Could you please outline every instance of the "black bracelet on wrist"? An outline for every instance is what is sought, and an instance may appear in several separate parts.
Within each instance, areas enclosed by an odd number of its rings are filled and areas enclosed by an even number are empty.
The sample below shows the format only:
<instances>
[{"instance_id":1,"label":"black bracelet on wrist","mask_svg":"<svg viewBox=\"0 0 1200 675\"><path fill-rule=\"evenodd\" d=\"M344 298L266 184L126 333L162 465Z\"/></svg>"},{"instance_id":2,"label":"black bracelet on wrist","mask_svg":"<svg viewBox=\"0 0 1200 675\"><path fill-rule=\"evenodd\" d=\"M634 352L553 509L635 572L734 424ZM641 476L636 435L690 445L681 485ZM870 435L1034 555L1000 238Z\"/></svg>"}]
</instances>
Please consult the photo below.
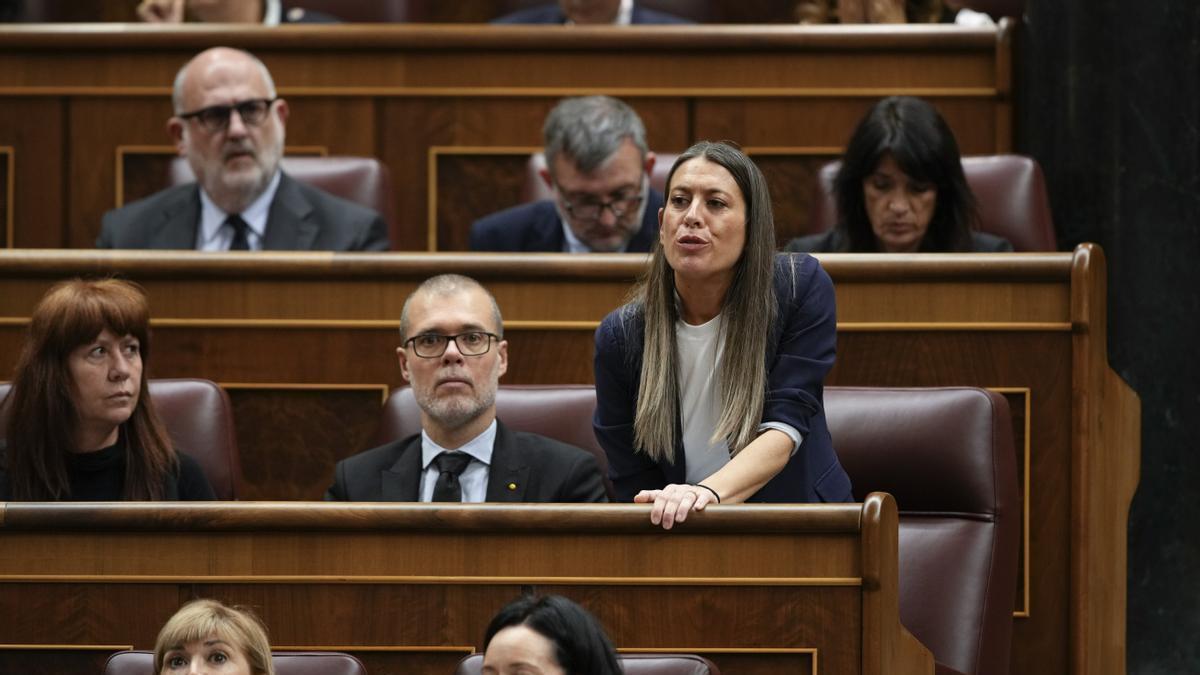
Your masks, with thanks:
<instances>
[{"instance_id":1,"label":"black bracelet on wrist","mask_svg":"<svg viewBox=\"0 0 1200 675\"><path fill-rule=\"evenodd\" d=\"M721 497L719 493L712 488L708 486L701 483L691 483L690 485L706 489L714 495L718 504L722 503L721 502Z\"/></svg>"}]
</instances>

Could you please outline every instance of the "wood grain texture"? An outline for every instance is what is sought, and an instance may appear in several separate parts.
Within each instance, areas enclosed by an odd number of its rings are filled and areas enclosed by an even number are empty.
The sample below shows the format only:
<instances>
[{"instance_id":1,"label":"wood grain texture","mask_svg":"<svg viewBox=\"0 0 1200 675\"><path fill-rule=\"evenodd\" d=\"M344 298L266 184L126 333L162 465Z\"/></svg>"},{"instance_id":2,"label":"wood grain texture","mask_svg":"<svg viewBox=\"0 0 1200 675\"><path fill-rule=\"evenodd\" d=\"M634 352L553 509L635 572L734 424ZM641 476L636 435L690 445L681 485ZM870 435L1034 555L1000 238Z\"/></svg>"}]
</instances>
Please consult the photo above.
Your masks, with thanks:
<instances>
[{"instance_id":1,"label":"wood grain texture","mask_svg":"<svg viewBox=\"0 0 1200 675\"><path fill-rule=\"evenodd\" d=\"M1136 478L1138 402L1097 353L1105 333L1098 249L1084 247L1075 253L992 255L821 255L821 262L835 282L841 326L838 359L827 384L877 386L969 386L1028 391L1029 411L1025 418L1023 394L1009 393L1016 439L1029 439L1028 502L1028 600L1014 598L1014 610L1029 614L1015 619L1012 671L1052 675L1071 671L1074 649L1114 651L1113 635L1123 634L1121 552L1124 517ZM278 397L280 385L304 385L336 392L337 385L398 386L395 324L405 295L429 274L458 271L481 279L496 295L505 317L511 362L504 383L590 383L593 329L602 316L619 305L645 261L644 256L331 254L227 255L106 253L13 250L0 255L0 368L9 369L21 344L24 318L51 282L68 275L121 272L146 286L155 318L153 373L159 376L203 376L221 382L263 385L264 390L233 391L250 406L296 405L286 419L306 419L311 399ZM255 495L273 499L317 489L316 475L331 471L336 450L306 456L315 464L294 476L306 486ZM331 408L368 424L379 400L331 392ZM290 448L262 435L244 448L266 461L288 462ZM1086 618L1085 608L1109 619Z\"/></svg>"},{"instance_id":2,"label":"wood grain texture","mask_svg":"<svg viewBox=\"0 0 1200 675\"><path fill-rule=\"evenodd\" d=\"M1072 394L1074 398L1071 479L1072 492L1071 511L1072 550L1080 551L1072 560L1071 626L1072 654L1082 673L1123 673L1126 654L1124 622L1128 508L1137 486L1140 471L1141 405L1136 392L1108 367L1107 342L1107 275L1104 254L1098 247L1086 246L1076 254L1072 271L1072 314L1075 321L1090 328L1074 335Z\"/></svg>"},{"instance_id":3,"label":"wood grain texture","mask_svg":"<svg viewBox=\"0 0 1200 675\"><path fill-rule=\"evenodd\" d=\"M812 673L813 653L819 654L823 673L856 672L870 644L863 637L863 584L789 583L795 579L857 577L870 563L893 573L873 576L870 591L896 599L896 517L867 529L862 505L714 507L668 534L648 525L648 505L565 505L169 504L6 504L0 541L0 632L18 642L51 644L151 644L161 622L190 597L210 597L253 608L270 628L273 645L320 647L367 654L382 672L439 673L477 645L494 611L524 591L565 594L597 615L618 647L702 652L730 672L775 673L782 663ZM933 673L928 651L918 647L893 656L891 672ZM882 641L902 640L896 603L873 610ZM67 574L50 580L48 570Z\"/></svg>"},{"instance_id":4,"label":"wood grain texture","mask_svg":"<svg viewBox=\"0 0 1200 675\"><path fill-rule=\"evenodd\" d=\"M20 124L0 124L0 143L37 156L18 165L18 200L39 205L17 215L15 240L19 246L91 248L98 232L100 216L117 202L114 158L119 145L169 145L164 126L171 112L169 94L175 72L192 54L216 41L252 50L266 62L290 107L288 144L327 147L331 154L376 156L388 166L402 227L392 248L413 251L430 250L430 217L447 250L456 250L471 219L515 204L507 188L521 177L509 166L446 166L445 175L431 176L430 153L434 147L538 147L544 114L563 96L605 93L625 98L643 116L651 149L676 153L700 139L730 139L744 146L798 147L795 156L780 155L769 161L782 214L791 220L804 214L803 192L793 193L786 187L812 170L803 148L840 149L863 110L882 95L906 93L928 97L944 111L966 152L983 154L1010 151L1009 72L997 64L1007 59L1012 44L1000 38L1012 29L972 30L926 26L887 31L858 27L740 26L544 27L539 26L395 25L288 26L286 30L193 25L180 27L92 26L84 32L50 25L0 26L0 122L8 115ZM136 171L129 178L136 194L149 188ZM457 195L457 200L432 202L435 195ZM58 123L31 125L50 114Z\"/></svg>"},{"instance_id":5,"label":"wood grain texture","mask_svg":"<svg viewBox=\"0 0 1200 675\"><path fill-rule=\"evenodd\" d=\"M13 248L13 207L15 168L15 160L13 148L6 146L0 146L0 248Z\"/></svg>"},{"instance_id":6,"label":"wood grain texture","mask_svg":"<svg viewBox=\"0 0 1200 675\"><path fill-rule=\"evenodd\" d=\"M8 221L3 227L4 246L9 247L54 248L65 246L66 185L61 174L65 141L62 132L66 107L61 99L0 97L0 146L11 149L6 157L0 157L0 170L7 174L0 187L8 206L0 213L0 217Z\"/></svg>"},{"instance_id":7,"label":"wood grain texture","mask_svg":"<svg viewBox=\"0 0 1200 675\"><path fill-rule=\"evenodd\" d=\"M253 388L228 387L233 408L236 435L244 479L241 494L244 500L284 499L289 500L320 500L333 481L332 467L340 460L367 448L366 442L378 424L382 388L368 389L272 388L266 385ZM276 451L286 448L286 462Z\"/></svg>"},{"instance_id":8,"label":"wood grain texture","mask_svg":"<svg viewBox=\"0 0 1200 675\"><path fill-rule=\"evenodd\" d=\"M434 249L444 251L469 251L470 226L476 220L501 209L519 204L529 155L525 154L474 156L456 154L439 156L436 160L436 203L432 205L437 225L437 242Z\"/></svg>"}]
</instances>

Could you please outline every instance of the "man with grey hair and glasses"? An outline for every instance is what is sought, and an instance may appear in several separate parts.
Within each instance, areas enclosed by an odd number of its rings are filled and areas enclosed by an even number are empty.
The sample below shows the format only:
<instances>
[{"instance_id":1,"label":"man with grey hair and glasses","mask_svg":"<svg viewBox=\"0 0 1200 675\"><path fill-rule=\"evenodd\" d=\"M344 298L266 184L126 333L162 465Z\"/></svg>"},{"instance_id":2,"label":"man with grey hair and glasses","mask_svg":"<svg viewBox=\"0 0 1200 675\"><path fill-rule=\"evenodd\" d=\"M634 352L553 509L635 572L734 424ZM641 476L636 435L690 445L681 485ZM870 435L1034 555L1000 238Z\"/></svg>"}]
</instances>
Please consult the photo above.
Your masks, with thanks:
<instances>
[{"instance_id":1,"label":"man with grey hair and glasses","mask_svg":"<svg viewBox=\"0 0 1200 675\"><path fill-rule=\"evenodd\" d=\"M474 279L448 273L426 280L406 300L401 311L398 357L401 372L420 411L421 433L365 451L337 463L334 482L325 495L326 500L417 502L602 502L607 500L597 458L585 450L532 433L511 430L496 418L496 395L499 377L508 370L508 341L504 341L501 314L493 296Z\"/></svg>"},{"instance_id":2,"label":"man with grey hair and glasses","mask_svg":"<svg viewBox=\"0 0 1200 675\"><path fill-rule=\"evenodd\" d=\"M387 228L379 213L292 179L280 169L289 108L285 100L278 97L269 71L261 61L246 51L217 46L200 53L181 68L176 77L173 96L174 113L166 125L180 156L185 157L197 181L173 187L104 214L98 248L229 250L387 250Z\"/></svg>"},{"instance_id":3,"label":"man with grey hair and glasses","mask_svg":"<svg viewBox=\"0 0 1200 675\"><path fill-rule=\"evenodd\" d=\"M622 101L604 95L564 99L548 114L543 127L545 166L539 174L553 193L553 198L510 208L478 220L471 226L470 249L477 251L542 252L648 252L657 236L657 215L664 202L662 194L650 188L649 179L656 157L647 147L644 125L634 110Z\"/></svg>"}]
</instances>

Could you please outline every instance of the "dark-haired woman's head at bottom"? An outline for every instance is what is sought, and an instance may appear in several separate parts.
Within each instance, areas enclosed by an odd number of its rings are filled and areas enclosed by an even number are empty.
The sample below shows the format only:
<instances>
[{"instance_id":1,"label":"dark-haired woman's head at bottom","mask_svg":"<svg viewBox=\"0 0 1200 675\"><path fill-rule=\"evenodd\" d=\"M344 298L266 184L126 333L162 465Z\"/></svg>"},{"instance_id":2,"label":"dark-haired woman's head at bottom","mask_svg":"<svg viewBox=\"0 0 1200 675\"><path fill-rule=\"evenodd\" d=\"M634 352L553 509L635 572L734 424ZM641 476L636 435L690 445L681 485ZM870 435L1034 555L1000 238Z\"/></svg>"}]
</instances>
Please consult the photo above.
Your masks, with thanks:
<instances>
[{"instance_id":1,"label":"dark-haired woman's head at bottom","mask_svg":"<svg viewBox=\"0 0 1200 675\"><path fill-rule=\"evenodd\" d=\"M540 675L620 675L621 671L613 646L599 622L579 605L562 596L548 595L543 597L524 596L508 604L492 619L485 633L483 674L488 675L514 675L518 673L536 673Z\"/></svg>"}]
</instances>

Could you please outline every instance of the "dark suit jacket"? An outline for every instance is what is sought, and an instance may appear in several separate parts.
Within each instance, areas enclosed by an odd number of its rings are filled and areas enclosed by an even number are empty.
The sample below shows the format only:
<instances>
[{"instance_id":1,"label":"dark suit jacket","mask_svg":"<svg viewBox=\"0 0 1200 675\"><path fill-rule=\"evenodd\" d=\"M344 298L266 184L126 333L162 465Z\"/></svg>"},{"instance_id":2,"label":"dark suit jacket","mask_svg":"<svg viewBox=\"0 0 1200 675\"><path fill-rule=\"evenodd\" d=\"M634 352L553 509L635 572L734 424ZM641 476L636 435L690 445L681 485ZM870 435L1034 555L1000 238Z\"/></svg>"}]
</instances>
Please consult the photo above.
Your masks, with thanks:
<instances>
[{"instance_id":1,"label":"dark suit jacket","mask_svg":"<svg viewBox=\"0 0 1200 675\"><path fill-rule=\"evenodd\" d=\"M512 431L498 421L486 493L487 502L607 502L598 463L592 453L536 434ZM338 462L334 481L324 498L331 501L367 501L418 502L422 468L421 434L368 450Z\"/></svg>"},{"instance_id":2,"label":"dark suit jacket","mask_svg":"<svg viewBox=\"0 0 1200 675\"><path fill-rule=\"evenodd\" d=\"M566 23L566 17L557 4L553 4L523 9L495 19L491 22L497 24L562 24ZM692 24L692 21L666 13L640 7L635 4L632 12L631 19L631 24Z\"/></svg>"},{"instance_id":3,"label":"dark suit jacket","mask_svg":"<svg viewBox=\"0 0 1200 675\"><path fill-rule=\"evenodd\" d=\"M826 232L794 238L787 243L783 249L787 252L834 252L842 250L843 246L844 236L841 230L835 229ZM1010 252L1014 250L1012 244L1004 238L986 233L971 231L972 252Z\"/></svg>"},{"instance_id":4,"label":"dark suit jacket","mask_svg":"<svg viewBox=\"0 0 1200 675\"><path fill-rule=\"evenodd\" d=\"M280 250L383 251L389 248L386 224L377 212L294 180L284 172L269 210L263 250ZM104 214L96 247L101 248L136 249L195 249L201 206L198 184L190 183L170 188Z\"/></svg>"},{"instance_id":5,"label":"dark suit jacket","mask_svg":"<svg viewBox=\"0 0 1200 675\"><path fill-rule=\"evenodd\" d=\"M836 336L835 303L832 282L813 256L777 254L775 264L774 286L778 315L766 349L767 384L761 422L781 422L795 428L804 439L783 469L747 500L757 502L853 502L850 479L838 461L827 426L823 404L823 379L834 363ZM662 488L669 483L686 482L686 457L681 443L676 446L675 462L655 461L635 449L633 425L639 391L645 330L642 313L636 305L626 305L609 314L597 329L594 356L597 405L593 421L597 440L607 453L610 477L618 499L628 502L641 490Z\"/></svg>"},{"instance_id":6,"label":"dark suit jacket","mask_svg":"<svg viewBox=\"0 0 1200 675\"><path fill-rule=\"evenodd\" d=\"M514 252L564 252L565 239L560 218L552 200L544 200L517 206L491 214L474 222L471 227L469 245L471 251ZM654 189L650 189L640 231L629 241L628 252L649 252L658 236L658 212L664 202L663 195Z\"/></svg>"}]
</instances>

